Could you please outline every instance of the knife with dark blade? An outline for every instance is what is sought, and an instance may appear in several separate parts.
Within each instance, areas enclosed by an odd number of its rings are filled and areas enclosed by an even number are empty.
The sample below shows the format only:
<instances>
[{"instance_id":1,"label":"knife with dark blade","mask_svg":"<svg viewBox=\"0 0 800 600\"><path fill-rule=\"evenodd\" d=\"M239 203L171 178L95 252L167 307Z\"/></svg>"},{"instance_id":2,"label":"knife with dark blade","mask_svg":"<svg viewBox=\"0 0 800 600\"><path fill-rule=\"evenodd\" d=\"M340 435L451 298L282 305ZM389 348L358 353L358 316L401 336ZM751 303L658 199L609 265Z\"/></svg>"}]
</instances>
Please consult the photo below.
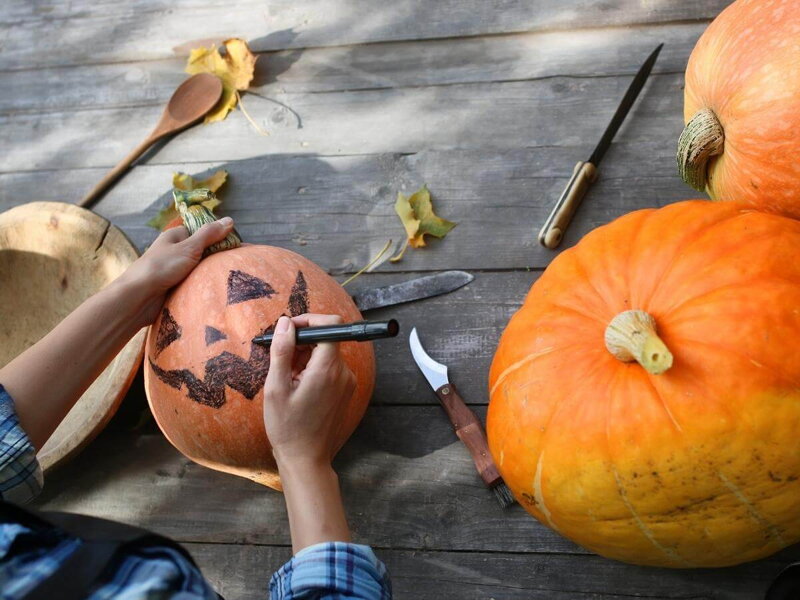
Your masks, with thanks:
<instances>
[{"instance_id":1,"label":"knife with dark blade","mask_svg":"<svg viewBox=\"0 0 800 600\"><path fill-rule=\"evenodd\" d=\"M570 179L540 231L538 238L540 244L552 250L559 245L566 229L589 187L596 180L598 166L609 147L616 133L626 117L648 78L663 45L661 43L651 54L640 68L630 85L617 110L588 161L579 161L575 166Z\"/></svg>"},{"instance_id":2,"label":"knife with dark blade","mask_svg":"<svg viewBox=\"0 0 800 600\"><path fill-rule=\"evenodd\" d=\"M447 271L433 274L386 286L359 291L352 296L360 312L440 295L451 292L471 282L475 276L463 271Z\"/></svg>"}]
</instances>

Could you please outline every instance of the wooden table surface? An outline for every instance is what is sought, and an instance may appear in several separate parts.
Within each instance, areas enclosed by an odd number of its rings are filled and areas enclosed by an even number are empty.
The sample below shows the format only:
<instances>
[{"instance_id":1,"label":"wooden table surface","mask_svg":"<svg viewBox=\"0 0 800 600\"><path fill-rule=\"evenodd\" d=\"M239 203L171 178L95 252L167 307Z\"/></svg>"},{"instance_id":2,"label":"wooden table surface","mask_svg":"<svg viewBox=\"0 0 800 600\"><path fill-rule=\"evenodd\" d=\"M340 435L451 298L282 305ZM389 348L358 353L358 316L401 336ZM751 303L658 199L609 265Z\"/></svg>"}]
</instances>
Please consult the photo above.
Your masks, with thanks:
<instances>
[{"instance_id":1,"label":"wooden table surface","mask_svg":"<svg viewBox=\"0 0 800 600\"><path fill-rule=\"evenodd\" d=\"M352 289L401 280L422 272L457 268L473 271L477 280L452 295L370 315L376 318L396 316L406 328L417 326L431 355L446 363L466 399L485 415L488 367L502 328L553 255L536 244L536 233L577 160L587 158L641 62L660 41L666 43L648 83L603 162L600 175L562 245L568 247L593 228L633 209L660 206L696 195L677 177L674 153L682 122L683 70L694 43L727 0L238 0L4 0L0 13L0 210L32 200L77 201L120 158L151 130L171 92L184 77L185 54L173 49L193 40L233 36L245 38L260 55L255 84L244 105L269 136L259 136L237 110L223 122L193 128L151 152L96 206L143 250L156 234L144 224L168 199L172 172L202 173L224 167L230 173L223 204L245 239L298 251L338 276L356 270L402 230L392 208L396 193L428 184L440 214L460 224L447 238L358 280ZM597 557L542 526L517 506L503 512L483 486L402 341L378 343L378 388L362 425L336 461L356 541L371 544L390 569L397 598L463 599L760 598L774 574L800 553L792 548L766 560L729 569L684 571L636 567ZM291 556L283 497L252 482L199 467L175 452L151 422L135 427L145 407L140 379L110 427L73 462L51 476L40 505L111 518L149 527L185 543L218 589L229 599L264 598L269 574Z\"/></svg>"}]
</instances>

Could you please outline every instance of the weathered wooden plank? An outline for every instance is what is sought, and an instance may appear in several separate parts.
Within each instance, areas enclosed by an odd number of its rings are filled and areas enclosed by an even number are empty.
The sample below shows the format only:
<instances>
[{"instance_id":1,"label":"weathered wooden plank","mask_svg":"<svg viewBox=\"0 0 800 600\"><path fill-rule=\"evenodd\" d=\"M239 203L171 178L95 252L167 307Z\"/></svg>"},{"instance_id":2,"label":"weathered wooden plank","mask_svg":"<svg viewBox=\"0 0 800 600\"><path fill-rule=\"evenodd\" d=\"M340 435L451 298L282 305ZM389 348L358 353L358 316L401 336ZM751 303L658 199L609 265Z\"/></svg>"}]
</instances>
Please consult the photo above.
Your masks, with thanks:
<instances>
[{"instance_id":1,"label":"weathered wooden plank","mask_svg":"<svg viewBox=\"0 0 800 600\"><path fill-rule=\"evenodd\" d=\"M171 57L175 46L190 40L236 36L248 39L255 50L263 51L376 42L468 36L505 33L712 19L728 4L727 0L698 0L694 2L640 2L636 0L616 0L589 3L579 0L566 0L559 2L516 0L443 0L432 3L421 3L416 0L401 0L388 4L380 0L309 0L299 3L288 0L276 0L267 5L251 0L237 3L184 0L175 2L148 0L134 4L110 1L34 2L15 0L5 3L0 23L5 29L0 58L0 70L49 66L161 59Z\"/></svg>"},{"instance_id":2,"label":"weathered wooden plank","mask_svg":"<svg viewBox=\"0 0 800 600\"><path fill-rule=\"evenodd\" d=\"M646 55L659 43L666 43L655 66L655 73L683 71L694 44L705 28L705 22L660 27L586 29L579 34L564 31L331 47L264 53L259 58L252 92L269 98L276 94L388 88L473 82L521 80L559 76L598 77L636 73ZM0 114L96 108L164 104L184 77L184 57L157 61L147 61L13 71L3 74L4 85L0 87ZM260 99L245 96L245 104L259 106Z\"/></svg>"},{"instance_id":3,"label":"weathered wooden plank","mask_svg":"<svg viewBox=\"0 0 800 600\"><path fill-rule=\"evenodd\" d=\"M465 448L456 439L440 407L374 407L370 407L360 428L336 460L354 539L382 547L507 551L584 552L574 544L539 524L517 505L503 511L492 493L483 486ZM213 471L190 462L172 448L160 433L140 435L106 431L71 463L49 476L44 493L37 505L43 508L85 513L142 525L184 541L231 543L290 544L283 496L248 480Z\"/></svg>"},{"instance_id":4,"label":"weathered wooden plank","mask_svg":"<svg viewBox=\"0 0 800 600\"><path fill-rule=\"evenodd\" d=\"M357 431L335 461L354 539L380 548L570 554L587 555L586 551L535 521L518 505L501 510L493 494L483 486L464 447L456 439L440 407L401 407L371 406ZM37 506L48 509L80 512L148 527L183 542L289 545L290 541L282 495L250 481L207 469L185 459L158 433L140 435L107 430L71 463L50 476ZM800 545L784 551L786 559L800 558ZM478 406L481 419L485 411Z\"/></svg>"},{"instance_id":5,"label":"weathered wooden plank","mask_svg":"<svg viewBox=\"0 0 800 600\"><path fill-rule=\"evenodd\" d=\"M376 553L388 567L395 597L423 600L457 599L462 600L510 599L529 600L621 600L633 597L649 600L749 600L762 598L771 580L788 561L780 557L727 569L703 570L675 570L638 567L591 556L539 554L529 555L465 552L431 552L377 549ZM187 546L206 576L219 592L227 597L239 600L263 600L270 575L290 557L290 548L269 546L217 545L191 543Z\"/></svg>"},{"instance_id":6,"label":"weathered wooden plank","mask_svg":"<svg viewBox=\"0 0 800 600\"><path fill-rule=\"evenodd\" d=\"M393 208L397 191L411 192L427 182L439 214L459 223L444 241L433 240L426 249L410 250L399 264L383 264L380 270L403 270L544 268L555 254L537 245L536 234L571 172L575 161L588 156L591 146L525 148L503 151L481 150L422 152L412 155L321 157L297 155L272 155L246 161L229 161L217 163L151 165L134 168L97 206L95 210L119 226L143 249L157 234L144 223L168 202L172 171L207 172L215 168L227 168L231 180L223 189L224 213L232 215L246 240L285 247L303 254L333 272L351 272L368 263L390 238L398 242L405 236ZM655 142L615 143L601 166L600 175L572 224L563 247L568 247L591 229L629 211L648 206L657 206L696 195L678 178L672 151L680 125L678 121L672 135L663 134ZM77 200L104 174L102 168L0 174L0 210L31 200ZM643 117L630 123L632 129L638 128Z\"/></svg>"},{"instance_id":7,"label":"weathered wooden plank","mask_svg":"<svg viewBox=\"0 0 800 600\"><path fill-rule=\"evenodd\" d=\"M616 109L631 80L628 75L597 78L564 78L502 83L487 83L320 94L285 94L276 97L285 107L266 100L250 103L249 111L272 135L260 137L239 112L222 122L192 128L178 135L149 159L150 165L173 162L228 161L278 154L358 155L388 152L414 153L424 149L472 148L499 149L583 144L588 155ZM155 106L7 116L0 117L0 144L9 149L2 171L111 166L147 134L162 110ZM672 148L682 126L682 74L664 74L651 77L640 99L616 138L621 142L660 142Z\"/></svg>"}]
</instances>

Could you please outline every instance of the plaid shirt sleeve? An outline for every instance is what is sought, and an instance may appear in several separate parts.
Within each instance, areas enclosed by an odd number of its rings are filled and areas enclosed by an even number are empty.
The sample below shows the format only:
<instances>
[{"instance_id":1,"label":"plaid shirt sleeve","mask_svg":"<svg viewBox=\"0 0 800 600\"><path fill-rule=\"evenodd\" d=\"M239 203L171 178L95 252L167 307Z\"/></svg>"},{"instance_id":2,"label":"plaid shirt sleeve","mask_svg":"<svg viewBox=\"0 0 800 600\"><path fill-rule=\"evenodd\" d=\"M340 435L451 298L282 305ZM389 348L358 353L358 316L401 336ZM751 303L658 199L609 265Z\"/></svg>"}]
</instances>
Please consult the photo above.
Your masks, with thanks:
<instances>
[{"instance_id":1,"label":"plaid shirt sleeve","mask_svg":"<svg viewBox=\"0 0 800 600\"><path fill-rule=\"evenodd\" d=\"M169 547L153 546L134 549L120 556L116 569L104 583L90 596L88 600L140 600L144 598L179 598L183 600L217 600L218 596L199 571L178 552ZM18 523L0 521L0 600L19 600L55 571L83 542L57 530L36 532ZM0 384L0 499L17 503L28 502L40 492L43 482L42 472L36 457L36 452L19 424L11 397ZM14 543L18 538L25 541L20 544Z\"/></svg>"},{"instance_id":2,"label":"plaid shirt sleeve","mask_svg":"<svg viewBox=\"0 0 800 600\"><path fill-rule=\"evenodd\" d=\"M300 551L294 557L272 576L270 583L270 600L329 600L338 599L375 600L390 600L392 596L390 580L385 566L375 555L370 547L366 546L341 542L330 542L313 545Z\"/></svg>"},{"instance_id":3,"label":"plaid shirt sleeve","mask_svg":"<svg viewBox=\"0 0 800 600\"><path fill-rule=\"evenodd\" d=\"M31 444L26 434L20 426L14 408L12 399L0 384L0 498L19 504L28 502L38 495L42 488L43 482L43 475L36 456L36 450Z\"/></svg>"}]
</instances>

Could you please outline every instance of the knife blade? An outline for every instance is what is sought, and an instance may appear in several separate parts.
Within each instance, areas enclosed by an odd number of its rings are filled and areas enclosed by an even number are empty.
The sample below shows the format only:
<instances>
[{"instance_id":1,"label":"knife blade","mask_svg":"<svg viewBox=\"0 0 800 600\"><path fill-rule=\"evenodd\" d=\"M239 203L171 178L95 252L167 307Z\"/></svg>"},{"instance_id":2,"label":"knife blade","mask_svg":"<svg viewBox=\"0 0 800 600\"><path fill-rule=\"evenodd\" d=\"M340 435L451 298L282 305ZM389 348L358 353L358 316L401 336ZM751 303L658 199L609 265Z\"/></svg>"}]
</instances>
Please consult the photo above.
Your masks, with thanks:
<instances>
[{"instance_id":1,"label":"knife blade","mask_svg":"<svg viewBox=\"0 0 800 600\"><path fill-rule=\"evenodd\" d=\"M469 451L476 468L485 485L494 491L500 505L504 508L514 503L515 499L504 482L489 451L486 434L476 414L467 406L455 387L449 380L447 366L437 362L429 356L422 346L415 327L409 335L409 343L414 360L438 398L452 424L456 434Z\"/></svg>"},{"instance_id":2,"label":"knife blade","mask_svg":"<svg viewBox=\"0 0 800 600\"><path fill-rule=\"evenodd\" d=\"M451 292L471 282L474 278L472 274L462 271L445 271L386 286L359 291L352 296L360 311L365 311L431 297Z\"/></svg>"},{"instance_id":3,"label":"knife blade","mask_svg":"<svg viewBox=\"0 0 800 600\"><path fill-rule=\"evenodd\" d=\"M560 243L567 227L590 185L596 179L598 167L617 132L637 98L649 76L663 45L661 43L650 55L638 71L591 156L587 161L579 161L575 166L571 177L539 233L538 240L541 245L550 249L556 248Z\"/></svg>"}]
</instances>

